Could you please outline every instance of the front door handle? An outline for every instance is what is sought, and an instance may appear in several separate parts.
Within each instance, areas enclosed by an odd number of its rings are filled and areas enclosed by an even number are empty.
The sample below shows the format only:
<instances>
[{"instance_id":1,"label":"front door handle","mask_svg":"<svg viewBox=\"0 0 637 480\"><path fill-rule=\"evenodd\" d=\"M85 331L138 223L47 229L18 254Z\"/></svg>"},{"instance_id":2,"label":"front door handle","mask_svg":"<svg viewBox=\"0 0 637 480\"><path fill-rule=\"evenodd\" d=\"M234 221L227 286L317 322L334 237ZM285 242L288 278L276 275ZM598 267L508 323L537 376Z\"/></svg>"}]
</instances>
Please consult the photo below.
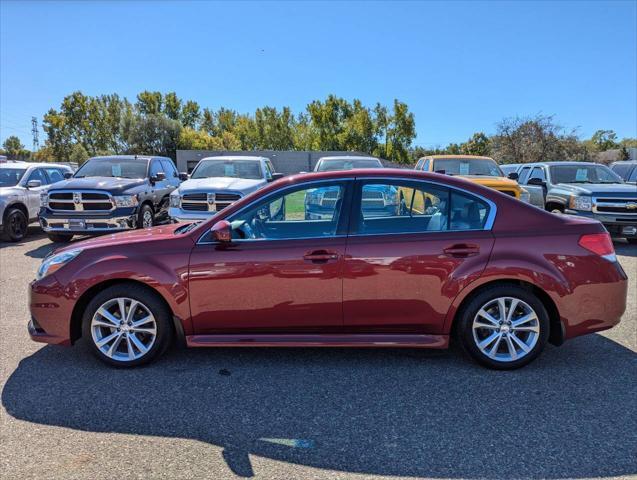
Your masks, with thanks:
<instances>
[{"instance_id":1,"label":"front door handle","mask_svg":"<svg viewBox=\"0 0 637 480\"><path fill-rule=\"evenodd\" d=\"M470 244L454 244L454 245L444 248L443 251L446 255L457 258L464 258L478 255L480 250L478 245Z\"/></svg>"},{"instance_id":2,"label":"front door handle","mask_svg":"<svg viewBox=\"0 0 637 480\"><path fill-rule=\"evenodd\" d=\"M304 260L313 262L314 263L326 263L330 261L338 260L339 256L337 253L331 251L323 250L316 250L307 253L303 256Z\"/></svg>"}]
</instances>

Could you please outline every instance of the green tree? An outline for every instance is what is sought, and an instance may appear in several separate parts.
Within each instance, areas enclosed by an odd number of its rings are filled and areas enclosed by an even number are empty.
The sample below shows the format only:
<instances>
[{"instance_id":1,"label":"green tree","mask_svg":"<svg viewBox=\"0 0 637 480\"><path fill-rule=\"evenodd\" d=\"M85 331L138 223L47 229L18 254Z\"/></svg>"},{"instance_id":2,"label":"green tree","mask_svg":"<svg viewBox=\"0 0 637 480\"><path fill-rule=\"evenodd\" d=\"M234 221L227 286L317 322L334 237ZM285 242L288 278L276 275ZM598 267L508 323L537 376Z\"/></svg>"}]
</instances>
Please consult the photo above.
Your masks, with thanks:
<instances>
[{"instance_id":1,"label":"green tree","mask_svg":"<svg viewBox=\"0 0 637 480\"><path fill-rule=\"evenodd\" d=\"M190 128L196 128L199 123L201 117L200 108L197 102L187 100L184 105L181 114L181 123L183 127Z\"/></svg>"},{"instance_id":2,"label":"green tree","mask_svg":"<svg viewBox=\"0 0 637 480\"><path fill-rule=\"evenodd\" d=\"M68 157L68 161L76 163L80 165L86 161L89 157L89 155L82 145L78 143L79 144L74 144L71 148L70 153Z\"/></svg>"},{"instance_id":3,"label":"green tree","mask_svg":"<svg viewBox=\"0 0 637 480\"><path fill-rule=\"evenodd\" d=\"M630 155L628 150L625 145L622 145L620 149L619 155L619 159L623 161L631 160L630 159Z\"/></svg>"},{"instance_id":4,"label":"green tree","mask_svg":"<svg viewBox=\"0 0 637 480\"><path fill-rule=\"evenodd\" d=\"M165 95L164 100L164 112L167 117L173 120L181 120L181 115L182 101L178 98L175 92L170 92Z\"/></svg>"},{"instance_id":5,"label":"green tree","mask_svg":"<svg viewBox=\"0 0 637 480\"><path fill-rule=\"evenodd\" d=\"M13 135L6 138L3 144L3 148L6 152L7 156L11 158L18 158L23 151L25 147L20 141L19 137Z\"/></svg>"},{"instance_id":6,"label":"green tree","mask_svg":"<svg viewBox=\"0 0 637 480\"><path fill-rule=\"evenodd\" d=\"M166 156L176 159L176 150L179 143L180 135L182 127L178 121L173 120L161 115L137 115L130 124L126 128L128 137L129 153L134 154L149 154Z\"/></svg>"},{"instance_id":7,"label":"green tree","mask_svg":"<svg viewBox=\"0 0 637 480\"><path fill-rule=\"evenodd\" d=\"M137 95L137 100L136 107L138 112L145 115L161 115L163 108L163 97L161 93L156 91L154 92L147 91L143 91Z\"/></svg>"},{"instance_id":8,"label":"green tree","mask_svg":"<svg viewBox=\"0 0 637 480\"><path fill-rule=\"evenodd\" d=\"M294 148L294 137L293 133L294 125L294 119L288 107L284 107L280 113L276 108L266 106L256 110L254 123L256 134L257 145L260 149L283 150L288 150Z\"/></svg>"},{"instance_id":9,"label":"green tree","mask_svg":"<svg viewBox=\"0 0 637 480\"><path fill-rule=\"evenodd\" d=\"M490 155L490 150L491 150L489 138L482 132L477 132L466 142L461 145L461 150L463 154L468 155L486 156Z\"/></svg>"},{"instance_id":10,"label":"green tree","mask_svg":"<svg viewBox=\"0 0 637 480\"><path fill-rule=\"evenodd\" d=\"M618 148L617 135L613 130L598 130L591 136L591 142L598 152L606 151L612 149Z\"/></svg>"}]
</instances>

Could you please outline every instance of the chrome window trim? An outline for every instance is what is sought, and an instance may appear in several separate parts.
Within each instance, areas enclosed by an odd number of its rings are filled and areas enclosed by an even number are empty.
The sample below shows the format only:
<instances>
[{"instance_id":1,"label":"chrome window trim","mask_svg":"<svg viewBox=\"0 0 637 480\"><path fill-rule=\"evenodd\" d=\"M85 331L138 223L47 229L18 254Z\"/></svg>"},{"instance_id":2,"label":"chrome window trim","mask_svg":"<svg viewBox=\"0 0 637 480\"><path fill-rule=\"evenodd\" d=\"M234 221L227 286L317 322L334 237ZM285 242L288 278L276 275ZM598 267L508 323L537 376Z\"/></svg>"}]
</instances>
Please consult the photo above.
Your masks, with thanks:
<instances>
[{"instance_id":1,"label":"chrome window trim","mask_svg":"<svg viewBox=\"0 0 637 480\"><path fill-rule=\"evenodd\" d=\"M366 236L407 235L437 234L444 233L487 231L492 230L497 212L497 206L493 201L479 194L474 193L455 186L450 185L434 180L394 176L371 176L369 177L351 177L339 179L315 180L286 186L269 193L263 197L257 199L231 215L236 216L256 203L273 195L293 188L299 186L311 185L317 183L336 183L346 181L371 180L387 180L410 181L433 184L444 188L448 188L464 194L473 196L478 198L485 202L489 205L489 212L483 229L442 230L415 232L394 232L380 233L337 235L326 237L303 237L276 239L234 239L232 243L274 241L311 240L318 239ZM196 243L198 245L220 244L218 242L208 242L201 240L209 231L205 231L198 239ZM229 217L225 220L231 221Z\"/></svg>"}]
</instances>

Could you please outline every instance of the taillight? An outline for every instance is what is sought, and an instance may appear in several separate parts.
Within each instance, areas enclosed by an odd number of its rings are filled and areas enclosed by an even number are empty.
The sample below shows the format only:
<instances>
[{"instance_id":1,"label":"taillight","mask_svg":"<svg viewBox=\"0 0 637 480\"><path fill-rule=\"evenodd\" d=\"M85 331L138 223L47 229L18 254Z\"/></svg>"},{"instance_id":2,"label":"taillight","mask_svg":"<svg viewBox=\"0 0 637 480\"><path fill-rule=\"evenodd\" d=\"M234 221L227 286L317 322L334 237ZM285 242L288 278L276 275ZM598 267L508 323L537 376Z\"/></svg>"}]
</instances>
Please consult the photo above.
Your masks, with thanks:
<instances>
[{"instance_id":1,"label":"taillight","mask_svg":"<svg viewBox=\"0 0 637 480\"><path fill-rule=\"evenodd\" d=\"M586 234L581 236L578 242L580 246L610 261L616 261L616 256L611 237L608 233L599 233L595 234Z\"/></svg>"}]
</instances>

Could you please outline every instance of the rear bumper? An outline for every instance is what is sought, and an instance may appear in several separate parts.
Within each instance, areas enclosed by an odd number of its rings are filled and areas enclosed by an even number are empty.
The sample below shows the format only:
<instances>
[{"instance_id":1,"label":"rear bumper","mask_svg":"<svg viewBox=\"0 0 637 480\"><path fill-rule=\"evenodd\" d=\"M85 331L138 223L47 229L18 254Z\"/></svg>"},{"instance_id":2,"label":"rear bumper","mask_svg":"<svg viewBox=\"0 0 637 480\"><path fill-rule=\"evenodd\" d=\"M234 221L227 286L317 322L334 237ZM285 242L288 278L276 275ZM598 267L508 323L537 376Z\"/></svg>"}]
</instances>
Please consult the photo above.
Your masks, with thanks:
<instances>
[{"instance_id":1,"label":"rear bumper","mask_svg":"<svg viewBox=\"0 0 637 480\"><path fill-rule=\"evenodd\" d=\"M118 208L107 214L81 215L72 215L61 213L54 213L47 210L41 210L39 217L39 221L42 228L45 232L56 233L87 234L123 231L135 229L137 225L137 214L136 207L132 208Z\"/></svg>"},{"instance_id":2,"label":"rear bumper","mask_svg":"<svg viewBox=\"0 0 637 480\"><path fill-rule=\"evenodd\" d=\"M50 275L40 280L34 281L30 284L29 293L29 305L31 317L27 327L29 335L33 341L44 343L62 345L71 345L71 319L74 302L64 296L63 288L58 282L54 275Z\"/></svg>"},{"instance_id":3,"label":"rear bumper","mask_svg":"<svg viewBox=\"0 0 637 480\"><path fill-rule=\"evenodd\" d=\"M637 214L633 215L604 214L593 212L586 212L567 209L564 213L584 217L596 220L602 223L611 235L616 236L621 236L631 238L637 237Z\"/></svg>"}]
</instances>

